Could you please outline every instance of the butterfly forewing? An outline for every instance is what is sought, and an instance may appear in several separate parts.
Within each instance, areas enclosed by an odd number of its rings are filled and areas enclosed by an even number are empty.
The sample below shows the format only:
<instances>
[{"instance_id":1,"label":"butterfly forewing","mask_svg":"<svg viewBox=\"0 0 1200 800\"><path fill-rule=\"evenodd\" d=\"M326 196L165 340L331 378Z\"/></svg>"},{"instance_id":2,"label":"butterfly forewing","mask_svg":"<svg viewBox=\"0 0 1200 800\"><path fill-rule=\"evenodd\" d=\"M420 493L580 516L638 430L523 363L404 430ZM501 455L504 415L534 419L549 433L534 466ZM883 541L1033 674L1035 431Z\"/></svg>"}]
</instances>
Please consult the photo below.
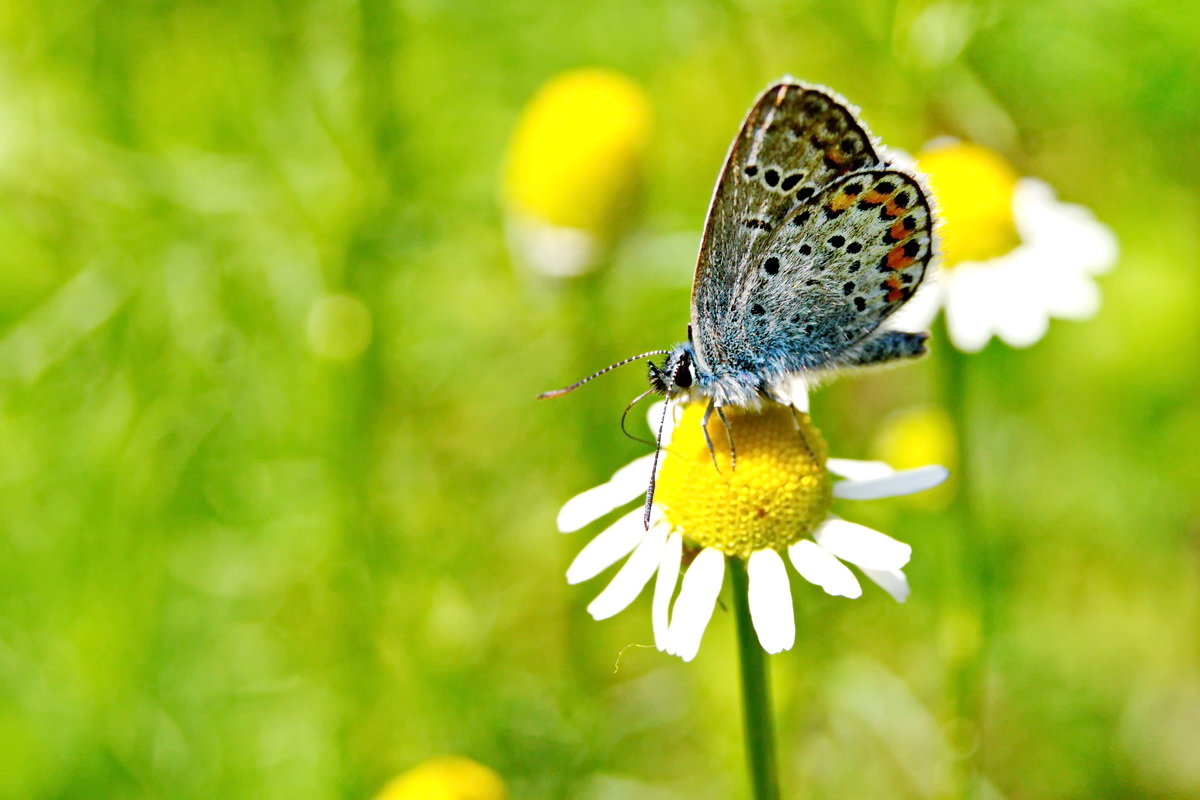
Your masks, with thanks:
<instances>
[{"instance_id":1,"label":"butterfly forewing","mask_svg":"<svg viewBox=\"0 0 1200 800\"><path fill-rule=\"evenodd\" d=\"M912 176L897 170L876 169L853 173L829 184L811 201L791 211L765 242L735 284L731 305L746 336L733 338L732 357L755 351L773 367L785 371L834 367L917 291L933 254L932 217L924 190Z\"/></svg>"},{"instance_id":2,"label":"butterfly forewing","mask_svg":"<svg viewBox=\"0 0 1200 800\"><path fill-rule=\"evenodd\" d=\"M815 197L826 184L846 174L881 164L873 139L845 102L829 91L796 83L779 83L762 94L749 113L731 147L711 204L693 284L692 316L697 354L702 363L714 365L726 360L728 315L734 312L731 293L765 242L772 239L791 211Z\"/></svg>"}]
</instances>

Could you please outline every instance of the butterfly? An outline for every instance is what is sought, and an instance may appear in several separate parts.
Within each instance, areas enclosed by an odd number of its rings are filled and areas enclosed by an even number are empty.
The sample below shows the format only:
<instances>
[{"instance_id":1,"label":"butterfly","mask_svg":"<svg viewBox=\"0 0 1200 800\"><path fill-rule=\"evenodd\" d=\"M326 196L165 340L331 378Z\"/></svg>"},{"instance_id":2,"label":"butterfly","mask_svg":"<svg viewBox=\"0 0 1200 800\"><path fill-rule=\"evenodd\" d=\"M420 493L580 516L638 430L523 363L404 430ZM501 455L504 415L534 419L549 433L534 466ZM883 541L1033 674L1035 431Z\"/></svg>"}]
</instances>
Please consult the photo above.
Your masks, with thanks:
<instances>
[{"instance_id":1,"label":"butterfly","mask_svg":"<svg viewBox=\"0 0 1200 800\"><path fill-rule=\"evenodd\" d=\"M763 400L776 399L775 387L793 375L808 376L924 355L928 333L884 330L882 324L913 296L936 252L930 197L914 173L892 163L851 106L832 90L783 78L759 96L732 143L711 200L693 280L688 340L668 350L657 350L624 359L572 385L540 396L557 397L619 366L654 356L667 356L661 363L649 361L649 393L709 403L702 422L706 439L709 416L727 406L758 407Z\"/></svg>"}]
</instances>

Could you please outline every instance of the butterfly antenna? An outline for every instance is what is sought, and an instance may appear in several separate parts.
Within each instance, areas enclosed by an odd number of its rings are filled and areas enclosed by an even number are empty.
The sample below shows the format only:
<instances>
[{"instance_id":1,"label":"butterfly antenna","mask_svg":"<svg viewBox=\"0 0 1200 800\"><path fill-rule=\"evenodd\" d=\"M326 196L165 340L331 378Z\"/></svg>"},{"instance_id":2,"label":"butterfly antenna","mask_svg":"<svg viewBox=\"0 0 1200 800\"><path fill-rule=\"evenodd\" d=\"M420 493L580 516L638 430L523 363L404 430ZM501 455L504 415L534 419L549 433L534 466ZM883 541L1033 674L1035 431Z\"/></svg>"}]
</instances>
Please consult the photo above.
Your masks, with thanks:
<instances>
[{"instance_id":1,"label":"butterfly antenna","mask_svg":"<svg viewBox=\"0 0 1200 800\"><path fill-rule=\"evenodd\" d=\"M653 393L653 388L642 393L629 402L622 413L620 420L620 428L623 434L628 438L643 444L655 445L655 442L633 435L626 429L626 422L628 414L636 404L649 395Z\"/></svg>"},{"instance_id":2,"label":"butterfly antenna","mask_svg":"<svg viewBox=\"0 0 1200 800\"><path fill-rule=\"evenodd\" d=\"M617 368L646 357L670 354L669 350L656 350L629 357L606 367L591 375L563 388L539 394L537 399L547 399L564 395L589 382Z\"/></svg>"},{"instance_id":3,"label":"butterfly antenna","mask_svg":"<svg viewBox=\"0 0 1200 800\"><path fill-rule=\"evenodd\" d=\"M656 437L654 458L646 498L643 523L645 531L649 529L652 504L655 493L657 469L662 448L661 440L667 414L670 408L670 403L664 403L663 411L661 415Z\"/></svg>"}]
</instances>

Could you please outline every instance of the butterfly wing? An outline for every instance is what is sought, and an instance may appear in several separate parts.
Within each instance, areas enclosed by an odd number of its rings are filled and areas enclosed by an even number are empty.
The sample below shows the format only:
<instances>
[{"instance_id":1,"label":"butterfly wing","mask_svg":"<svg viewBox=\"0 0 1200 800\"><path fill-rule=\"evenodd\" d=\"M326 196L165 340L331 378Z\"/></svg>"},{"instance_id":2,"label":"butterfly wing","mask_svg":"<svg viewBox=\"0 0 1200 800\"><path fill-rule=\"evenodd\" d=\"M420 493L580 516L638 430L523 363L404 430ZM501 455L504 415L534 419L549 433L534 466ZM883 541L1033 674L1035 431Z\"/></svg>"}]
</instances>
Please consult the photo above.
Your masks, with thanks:
<instances>
[{"instance_id":1,"label":"butterfly wing","mask_svg":"<svg viewBox=\"0 0 1200 800\"><path fill-rule=\"evenodd\" d=\"M926 193L914 177L896 169L872 169L852 173L828 184L813 199L789 212L752 258L750 264L733 285L729 326L722 340L727 346L720 356L735 365L749 358L757 373L768 376L801 370L818 370L849 362L885 319L907 301L920 285L933 254L932 215Z\"/></svg>"},{"instance_id":2,"label":"butterfly wing","mask_svg":"<svg viewBox=\"0 0 1200 800\"><path fill-rule=\"evenodd\" d=\"M726 335L729 314L734 312L731 292L758 252L793 209L814 197L827 183L850 172L882 165L872 138L845 101L828 90L785 80L771 87L758 98L732 144L713 195L693 282L692 320L695 349L701 365L710 368L722 360L722 336Z\"/></svg>"}]
</instances>

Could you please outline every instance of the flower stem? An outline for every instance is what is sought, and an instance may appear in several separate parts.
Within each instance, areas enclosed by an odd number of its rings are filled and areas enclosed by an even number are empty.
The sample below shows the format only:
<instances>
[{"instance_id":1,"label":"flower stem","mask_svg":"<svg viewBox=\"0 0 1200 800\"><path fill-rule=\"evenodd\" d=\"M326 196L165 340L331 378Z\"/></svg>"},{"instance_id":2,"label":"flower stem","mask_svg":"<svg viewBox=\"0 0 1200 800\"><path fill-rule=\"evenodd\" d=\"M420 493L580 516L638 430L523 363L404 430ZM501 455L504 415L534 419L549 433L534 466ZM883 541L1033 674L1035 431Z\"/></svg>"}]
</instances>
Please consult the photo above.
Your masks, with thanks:
<instances>
[{"instance_id":1,"label":"flower stem","mask_svg":"<svg viewBox=\"0 0 1200 800\"><path fill-rule=\"evenodd\" d=\"M956 757L951 796L965 800L975 797L981 771L983 744L981 740L988 636L991 628L988 601L992 582L991 551L987 526L977 512L974 488L976 476L972 437L974 421L971 389L972 357L951 346L943 321L941 357L943 371L941 384L945 406L957 429L956 501L952 510L961 534L949 541L945 548L946 597L943 602L942 638L945 648L947 689L951 718L948 728Z\"/></svg>"},{"instance_id":2,"label":"flower stem","mask_svg":"<svg viewBox=\"0 0 1200 800\"><path fill-rule=\"evenodd\" d=\"M779 800L780 794L777 773L774 732L766 658L753 628L748 599L748 579L745 561L730 556L727 561L731 574L741 671L745 727L745 743L753 800Z\"/></svg>"}]
</instances>

